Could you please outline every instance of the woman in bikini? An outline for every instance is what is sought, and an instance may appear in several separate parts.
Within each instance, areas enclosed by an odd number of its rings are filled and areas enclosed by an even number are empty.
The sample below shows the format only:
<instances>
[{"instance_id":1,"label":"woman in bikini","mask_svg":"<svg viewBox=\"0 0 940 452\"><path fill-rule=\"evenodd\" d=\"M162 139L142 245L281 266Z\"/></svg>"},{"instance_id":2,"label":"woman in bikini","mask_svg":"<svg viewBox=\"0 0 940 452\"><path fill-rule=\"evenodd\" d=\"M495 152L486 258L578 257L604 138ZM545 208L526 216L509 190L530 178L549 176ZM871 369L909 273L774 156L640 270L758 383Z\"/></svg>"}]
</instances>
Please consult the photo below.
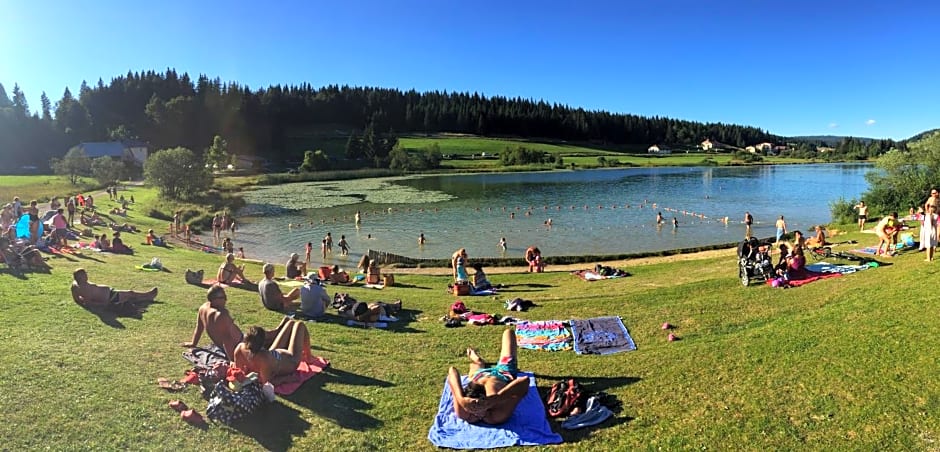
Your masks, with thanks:
<instances>
[{"instance_id":1,"label":"woman in bikini","mask_svg":"<svg viewBox=\"0 0 940 452\"><path fill-rule=\"evenodd\" d=\"M528 391L529 381L527 376L519 376L517 361L517 346L514 331L510 328L503 331L500 356L496 365L489 367L472 348L467 348L467 356L470 361L469 374L470 382L462 388L459 371L454 367L449 368L447 380L454 398L454 409L457 417L470 423L500 424L509 420L518 404Z\"/></svg>"},{"instance_id":2,"label":"woman in bikini","mask_svg":"<svg viewBox=\"0 0 940 452\"><path fill-rule=\"evenodd\" d=\"M232 284L238 277L244 283L250 283L244 274L244 266L239 267L234 264L235 256L231 253L227 253L225 262L219 267L217 275L217 282L221 284Z\"/></svg>"},{"instance_id":3,"label":"woman in bikini","mask_svg":"<svg viewBox=\"0 0 940 452\"><path fill-rule=\"evenodd\" d=\"M236 346L234 353L234 360L235 366L246 372L257 372L262 383L281 377L290 376L295 372L301 361L309 361L311 357L309 334L305 324L300 321L291 321L279 333L270 347L266 347L265 330L258 326L251 327L241 343Z\"/></svg>"}]
</instances>

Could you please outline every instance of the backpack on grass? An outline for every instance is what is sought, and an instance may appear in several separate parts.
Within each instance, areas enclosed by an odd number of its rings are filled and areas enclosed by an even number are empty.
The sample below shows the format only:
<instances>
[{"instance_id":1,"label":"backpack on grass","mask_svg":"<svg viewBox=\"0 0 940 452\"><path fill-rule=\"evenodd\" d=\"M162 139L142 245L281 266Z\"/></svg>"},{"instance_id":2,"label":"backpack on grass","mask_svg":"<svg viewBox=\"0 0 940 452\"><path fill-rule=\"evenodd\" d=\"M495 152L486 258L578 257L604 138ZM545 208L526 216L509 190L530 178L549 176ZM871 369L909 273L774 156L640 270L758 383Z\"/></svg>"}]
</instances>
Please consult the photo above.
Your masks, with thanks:
<instances>
[{"instance_id":1,"label":"backpack on grass","mask_svg":"<svg viewBox=\"0 0 940 452\"><path fill-rule=\"evenodd\" d=\"M582 410L588 395L588 391L573 378L570 378L553 384L550 389L546 403L550 417L561 417L568 416L575 407L581 406Z\"/></svg>"}]
</instances>

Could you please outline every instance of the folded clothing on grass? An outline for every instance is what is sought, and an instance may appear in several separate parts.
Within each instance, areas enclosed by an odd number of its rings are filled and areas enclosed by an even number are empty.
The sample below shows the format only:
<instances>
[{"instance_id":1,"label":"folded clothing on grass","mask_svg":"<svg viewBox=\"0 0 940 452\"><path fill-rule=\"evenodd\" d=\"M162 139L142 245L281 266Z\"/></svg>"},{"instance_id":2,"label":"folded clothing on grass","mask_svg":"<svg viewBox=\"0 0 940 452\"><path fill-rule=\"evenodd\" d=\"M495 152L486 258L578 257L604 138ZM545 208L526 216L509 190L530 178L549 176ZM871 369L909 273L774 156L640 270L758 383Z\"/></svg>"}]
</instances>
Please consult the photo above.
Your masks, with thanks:
<instances>
[{"instance_id":1,"label":"folded clothing on grass","mask_svg":"<svg viewBox=\"0 0 940 452\"><path fill-rule=\"evenodd\" d=\"M572 319L570 323L574 340L574 351L579 354L607 354L635 350L636 346L631 336L619 317L611 316L580 320Z\"/></svg>"},{"instance_id":2,"label":"folded clothing on grass","mask_svg":"<svg viewBox=\"0 0 940 452\"><path fill-rule=\"evenodd\" d=\"M446 379L438 410L428 434L428 438L435 446L456 449L485 449L515 446L555 444L563 442L561 436L552 431L546 417L544 406L538 394L534 374L520 371L519 376L529 376L529 390L519 403L508 421L500 425L472 424L456 417L454 410L454 398ZM469 379L463 375L462 386L468 383Z\"/></svg>"}]
</instances>

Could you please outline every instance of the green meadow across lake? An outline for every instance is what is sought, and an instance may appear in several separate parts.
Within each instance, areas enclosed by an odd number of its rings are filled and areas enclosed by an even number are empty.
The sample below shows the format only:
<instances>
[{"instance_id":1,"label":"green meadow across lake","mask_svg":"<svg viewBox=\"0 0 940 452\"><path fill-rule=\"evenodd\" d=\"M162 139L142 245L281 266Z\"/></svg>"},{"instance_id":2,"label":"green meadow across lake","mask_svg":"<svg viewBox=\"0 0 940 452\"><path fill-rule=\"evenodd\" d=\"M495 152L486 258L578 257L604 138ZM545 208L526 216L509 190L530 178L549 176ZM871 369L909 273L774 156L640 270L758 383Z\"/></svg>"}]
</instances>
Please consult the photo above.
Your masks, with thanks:
<instances>
[{"instance_id":1,"label":"green meadow across lake","mask_svg":"<svg viewBox=\"0 0 940 452\"><path fill-rule=\"evenodd\" d=\"M638 350L602 356L520 350L520 369L533 372L542 390L565 377L575 377L591 390L608 392L623 404L613 418L595 427L569 432L550 422L565 442L550 450L713 449L911 450L933 448L940 437L935 356L940 329L929 313L940 309L940 297L914 290L940 271L914 250L881 261L888 265L787 290L756 284L742 288L733 250L702 255L604 263L629 270L630 277L588 282L570 274L571 266L533 275L511 267L489 275L492 282L510 286L495 296L460 297L470 309L528 320L565 320L620 315ZM428 435L449 365L466 370L465 347L476 346L483 357L495 358L502 326L446 328L440 320L456 298L444 290L452 278L432 269L399 271L392 286L380 291L361 287L328 286L329 292L346 291L362 301L404 301L400 319L384 329L349 327L337 317L309 323L314 354L330 359L332 365L289 396L280 397L247 422L230 427L214 423L204 430L187 425L166 403L177 398L205 414L205 403L195 386L174 394L157 387L158 377L181 378L190 365L181 358L181 343L191 338L197 307L205 301L205 288L184 283L185 269L202 269L213 275L222 257L174 244L169 248L144 246L142 234L127 234L137 253L131 256L86 251L49 256L50 273L12 274L4 265L0 271L0 318L5 322L2 335L10 350L0 361L0 436L10 450L146 450L226 448L233 450L331 449L336 450L433 450ZM72 271L84 266L93 282L129 289L160 288L158 299L139 313L118 315L80 308L67 293ZM253 324L272 328L281 317L261 306L257 291L229 288L227 306L243 331ZM159 202L153 188L131 187L123 194L136 196L126 221L164 231L166 223L145 216ZM834 247L844 252L878 242L872 234L853 232L833 237L834 242L858 241ZM525 312L505 312L503 303L514 296L532 300L537 305ZM166 268L163 272L140 272L133 267L158 256ZM260 279L260 264L246 261L249 278ZM660 326L667 321L679 340L671 343ZM106 210L116 206L105 197L97 199Z\"/></svg>"}]
</instances>

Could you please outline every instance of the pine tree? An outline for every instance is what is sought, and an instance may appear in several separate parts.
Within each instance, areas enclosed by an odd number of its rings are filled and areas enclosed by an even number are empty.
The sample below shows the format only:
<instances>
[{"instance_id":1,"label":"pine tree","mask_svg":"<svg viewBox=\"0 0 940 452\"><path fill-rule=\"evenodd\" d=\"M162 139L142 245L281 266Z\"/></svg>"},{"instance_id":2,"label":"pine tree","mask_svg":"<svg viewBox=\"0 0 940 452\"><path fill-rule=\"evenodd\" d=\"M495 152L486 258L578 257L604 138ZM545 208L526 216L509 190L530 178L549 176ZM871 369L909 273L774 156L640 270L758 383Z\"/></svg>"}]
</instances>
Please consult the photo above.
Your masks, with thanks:
<instances>
[{"instance_id":1,"label":"pine tree","mask_svg":"<svg viewBox=\"0 0 940 452\"><path fill-rule=\"evenodd\" d=\"M23 117L29 116L29 110L28 103L26 99L25 95L17 84L15 84L13 90L13 100L12 100L14 112L20 116Z\"/></svg>"},{"instance_id":2,"label":"pine tree","mask_svg":"<svg viewBox=\"0 0 940 452\"><path fill-rule=\"evenodd\" d=\"M1 82L0 84L0 109L9 108L13 106L12 102L8 96L6 91Z\"/></svg>"},{"instance_id":3,"label":"pine tree","mask_svg":"<svg viewBox=\"0 0 940 452\"><path fill-rule=\"evenodd\" d=\"M51 112L52 106L51 102L45 92L43 91L41 95L42 117L43 121L50 122L52 121L52 116Z\"/></svg>"}]
</instances>

